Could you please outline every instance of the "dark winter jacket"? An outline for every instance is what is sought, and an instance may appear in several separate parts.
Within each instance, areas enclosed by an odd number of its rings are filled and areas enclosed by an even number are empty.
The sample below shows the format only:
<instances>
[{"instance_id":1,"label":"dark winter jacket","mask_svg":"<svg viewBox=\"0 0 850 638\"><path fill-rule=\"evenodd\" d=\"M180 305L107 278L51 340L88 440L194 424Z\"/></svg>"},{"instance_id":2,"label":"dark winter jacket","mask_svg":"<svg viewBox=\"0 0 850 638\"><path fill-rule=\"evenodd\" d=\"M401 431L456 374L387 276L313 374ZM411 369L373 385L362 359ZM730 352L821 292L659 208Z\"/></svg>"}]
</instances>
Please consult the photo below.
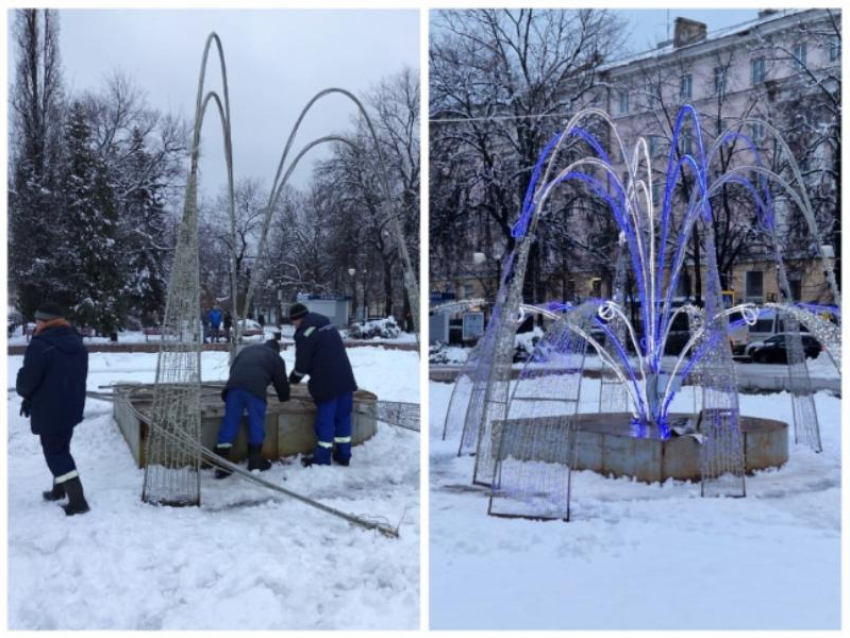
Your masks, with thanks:
<instances>
[{"instance_id":1,"label":"dark winter jacket","mask_svg":"<svg viewBox=\"0 0 850 638\"><path fill-rule=\"evenodd\" d=\"M79 334L69 326L58 326L44 330L33 338L25 353L23 366L18 372L16 386L17 393L29 403L31 418L31 429L34 434L46 434L67 431L82 421L86 395L86 381L88 369L88 353Z\"/></svg>"},{"instance_id":2,"label":"dark winter jacket","mask_svg":"<svg viewBox=\"0 0 850 638\"><path fill-rule=\"evenodd\" d=\"M221 313L218 309L214 309L209 312L209 317L210 323L212 327L217 329L221 325L222 317Z\"/></svg>"},{"instance_id":3,"label":"dark winter jacket","mask_svg":"<svg viewBox=\"0 0 850 638\"><path fill-rule=\"evenodd\" d=\"M255 344L246 347L238 354L231 367L229 379L222 393L224 399L227 390L234 387L243 389L265 401L268 385L273 384L279 400L283 402L288 401L290 397L290 389L284 362L280 355L265 344Z\"/></svg>"},{"instance_id":4,"label":"dark winter jacket","mask_svg":"<svg viewBox=\"0 0 850 638\"><path fill-rule=\"evenodd\" d=\"M296 348L296 356L294 373L296 377L310 376L308 388L313 399L318 403L327 401L341 394L357 390L355 379L342 339L338 331L325 316L311 312L306 315L294 336Z\"/></svg>"}]
</instances>

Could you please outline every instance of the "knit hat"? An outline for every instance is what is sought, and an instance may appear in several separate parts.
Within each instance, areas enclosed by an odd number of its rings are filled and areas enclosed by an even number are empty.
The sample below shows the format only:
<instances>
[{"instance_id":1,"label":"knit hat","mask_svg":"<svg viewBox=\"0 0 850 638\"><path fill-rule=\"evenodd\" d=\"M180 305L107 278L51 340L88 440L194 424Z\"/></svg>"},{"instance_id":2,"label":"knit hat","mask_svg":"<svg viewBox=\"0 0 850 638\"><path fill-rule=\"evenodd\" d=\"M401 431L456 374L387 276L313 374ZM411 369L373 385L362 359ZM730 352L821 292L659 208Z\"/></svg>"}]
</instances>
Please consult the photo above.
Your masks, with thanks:
<instances>
[{"instance_id":1,"label":"knit hat","mask_svg":"<svg viewBox=\"0 0 850 638\"><path fill-rule=\"evenodd\" d=\"M56 319L63 318L65 314L62 308L57 304L50 302L43 302L38 308L35 313L34 316L36 320L45 321L50 321Z\"/></svg>"},{"instance_id":2,"label":"knit hat","mask_svg":"<svg viewBox=\"0 0 850 638\"><path fill-rule=\"evenodd\" d=\"M309 311L308 311L307 307L300 303L296 303L290 307L289 313L289 317L291 321L301 319L307 315Z\"/></svg>"},{"instance_id":3,"label":"knit hat","mask_svg":"<svg viewBox=\"0 0 850 638\"><path fill-rule=\"evenodd\" d=\"M274 339L273 339L265 341L265 345L267 346L277 353L281 352L280 351L280 345L278 341Z\"/></svg>"}]
</instances>

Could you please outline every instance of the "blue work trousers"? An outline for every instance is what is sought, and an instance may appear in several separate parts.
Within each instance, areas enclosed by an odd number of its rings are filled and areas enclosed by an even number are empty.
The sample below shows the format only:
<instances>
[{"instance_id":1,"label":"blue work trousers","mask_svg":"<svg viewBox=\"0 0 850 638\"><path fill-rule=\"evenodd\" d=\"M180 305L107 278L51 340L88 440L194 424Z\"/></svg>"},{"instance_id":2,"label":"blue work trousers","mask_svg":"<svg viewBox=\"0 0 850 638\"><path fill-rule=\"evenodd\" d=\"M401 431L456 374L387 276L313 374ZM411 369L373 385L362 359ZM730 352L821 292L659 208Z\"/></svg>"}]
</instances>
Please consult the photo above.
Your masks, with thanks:
<instances>
[{"instance_id":1,"label":"blue work trousers","mask_svg":"<svg viewBox=\"0 0 850 638\"><path fill-rule=\"evenodd\" d=\"M73 433L73 427L41 434L40 440L47 465L53 476L58 479L66 479L75 476L76 464L70 452L70 445ZM75 473L70 477L66 476Z\"/></svg>"},{"instance_id":2,"label":"blue work trousers","mask_svg":"<svg viewBox=\"0 0 850 638\"><path fill-rule=\"evenodd\" d=\"M247 410L248 416L248 444L254 446L261 446L265 438L264 424L267 405L266 401L241 388L231 388L227 390L225 402L225 414L218 435L217 444L233 444L236 438L243 413Z\"/></svg>"},{"instance_id":3,"label":"blue work trousers","mask_svg":"<svg viewBox=\"0 0 850 638\"><path fill-rule=\"evenodd\" d=\"M353 392L345 392L328 401L316 403L317 412L315 424L317 443L314 453L314 463L321 465L330 464L333 448L336 448L335 456L343 460L351 458L351 448Z\"/></svg>"}]
</instances>

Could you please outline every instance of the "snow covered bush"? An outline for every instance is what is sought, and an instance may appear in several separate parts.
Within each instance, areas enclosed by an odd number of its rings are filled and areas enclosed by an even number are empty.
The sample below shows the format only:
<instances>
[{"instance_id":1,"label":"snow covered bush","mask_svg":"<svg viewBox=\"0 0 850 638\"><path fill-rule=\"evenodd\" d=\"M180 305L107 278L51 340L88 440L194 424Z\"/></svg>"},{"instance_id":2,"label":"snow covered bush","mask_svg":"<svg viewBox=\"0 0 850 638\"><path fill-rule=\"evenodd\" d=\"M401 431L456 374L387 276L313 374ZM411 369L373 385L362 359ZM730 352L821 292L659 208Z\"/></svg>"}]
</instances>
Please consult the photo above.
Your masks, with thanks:
<instances>
[{"instance_id":1,"label":"snow covered bush","mask_svg":"<svg viewBox=\"0 0 850 638\"><path fill-rule=\"evenodd\" d=\"M353 324L348 332L348 337L352 339L372 339L376 338L387 339L396 339L402 331L396 322L393 316L382 319L372 320Z\"/></svg>"},{"instance_id":2,"label":"snow covered bush","mask_svg":"<svg viewBox=\"0 0 850 638\"><path fill-rule=\"evenodd\" d=\"M438 343L429 346L429 364L443 365L447 364L449 361L446 344Z\"/></svg>"},{"instance_id":3,"label":"snow covered bush","mask_svg":"<svg viewBox=\"0 0 850 638\"><path fill-rule=\"evenodd\" d=\"M531 331L517 334L515 338L515 343L514 362L523 361L527 361L533 355L535 346L544 335L544 331L536 325Z\"/></svg>"},{"instance_id":4,"label":"snow covered bush","mask_svg":"<svg viewBox=\"0 0 850 638\"><path fill-rule=\"evenodd\" d=\"M429 346L429 363L437 365L459 365L465 363L471 349L457 346L451 346L441 343L437 343Z\"/></svg>"}]
</instances>

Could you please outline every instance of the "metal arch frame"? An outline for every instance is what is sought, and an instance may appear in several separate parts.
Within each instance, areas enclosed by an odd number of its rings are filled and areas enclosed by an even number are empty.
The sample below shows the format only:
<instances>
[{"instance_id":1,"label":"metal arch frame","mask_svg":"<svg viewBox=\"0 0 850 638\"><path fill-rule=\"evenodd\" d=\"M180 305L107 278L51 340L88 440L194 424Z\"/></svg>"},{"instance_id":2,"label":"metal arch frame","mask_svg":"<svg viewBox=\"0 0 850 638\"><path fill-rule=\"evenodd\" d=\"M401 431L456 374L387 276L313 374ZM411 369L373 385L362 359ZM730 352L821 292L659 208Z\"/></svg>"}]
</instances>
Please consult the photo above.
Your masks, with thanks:
<instances>
[{"instance_id":1,"label":"metal arch frame","mask_svg":"<svg viewBox=\"0 0 850 638\"><path fill-rule=\"evenodd\" d=\"M404 269L404 279L417 338L419 334L419 288L400 223L392 205L392 195L389 183L386 161L371 119L361 101L352 93L342 88L332 87L320 91L305 105L290 132L282 152L271 191L257 254L264 254L272 214L287 182L298 162L309 149L325 141L331 141L332 136L315 140L306 146L296 157L284 175L283 168L301 124L309 111L320 99L335 93L345 96L355 104L366 123L375 146L378 158L380 179L384 198L384 203ZM247 315L258 278L255 271L251 278L246 296L245 311ZM333 141L343 141L358 150L359 146L349 140L336 137ZM237 340L240 333L237 329Z\"/></svg>"}]
</instances>

